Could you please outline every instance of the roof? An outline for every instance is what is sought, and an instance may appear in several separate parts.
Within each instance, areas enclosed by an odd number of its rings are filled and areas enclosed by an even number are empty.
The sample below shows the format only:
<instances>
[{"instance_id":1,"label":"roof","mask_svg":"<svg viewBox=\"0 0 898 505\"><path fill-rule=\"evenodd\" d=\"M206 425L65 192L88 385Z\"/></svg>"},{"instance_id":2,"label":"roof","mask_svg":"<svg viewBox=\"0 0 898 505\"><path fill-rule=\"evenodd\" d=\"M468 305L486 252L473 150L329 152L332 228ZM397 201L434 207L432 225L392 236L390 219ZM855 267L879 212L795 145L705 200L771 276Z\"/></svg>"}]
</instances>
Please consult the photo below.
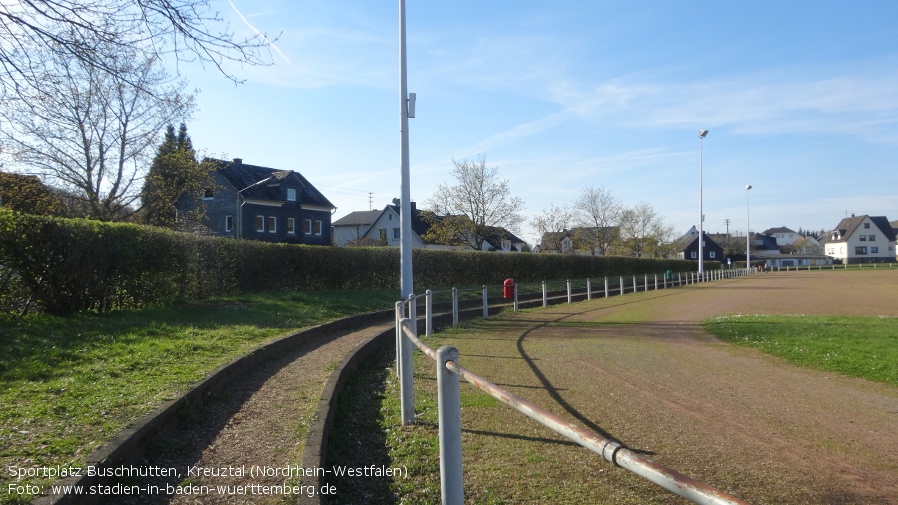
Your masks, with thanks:
<instances>
[{"instance_id":1,"label":"roof","mask_svg":"<svg viewBox=\"0 0 898 505\"><path fill-rule=\"evenodd\" d=\"M383 211L354 211L347 215L332 223L332 226L368 226L374 223L382 212Z\"/></svg>"},{"instance_id":2,"label":"roof","mask_svg":"<svg viewBox=\"0 0 898 505\"><path fill-rule=\"evenodd\" d=\"M279 186L283 182L294 181L301 189L302 197L300 201L304 205L311 205L335 209L336 207L305 178L298 172L291 170L279 170L271 168L247 164L244 164L240 158L229 161L213 159L208 160L216 164L218 172L239 192L247 199L277 201L284 201Z\"/></svg>"},{"instance_id":3,"label":"roof","mask_svg":"<svg viewBox=\"0 0 898 505\"><path fill-rule=\"evenodd\" d=\"M698 241L699 236L697 233L692 235L687 235L681 238L675 242L676 251L684 251L690 247L693 244ZM705 238L706 248L708 244L713 244L713 246L720 248L720 245L710 237L708 233L703 231Z\"/></svg>"},{"instance_id":4,"label":"roof","mask_svg":"<svg viewBox=\"0 0 898 505\"><path fill-rule=\"evenodd\" d=\"M412 217L411 224L412 231L420 237L424 235L429 229L431 225L423 220L420 216L422 211L418 210L415 205L415 202L411 202ZM391 208L396 214L401 216L401 206L396 204L391 204L384 208L384 212L387 208Z\"/></svg>"},{"instance_id":5,"label":"roof","mask_svg":"<svg viewBox=\"0 0 898 505\"><path fill-rule=\"evenodd\" d=\"M846 239L854 233L867 218L881 231L885 237L887 241L896 241L896 233L886 217L882 216L875 216L863 215L861 216L854 216L842 219L835 229L828 234L831 236L833 232L838 232L842 239ZM830 239L830 241L841 241L841 239Z\"/></svg>"},{"instance_id":6,"label":"roof","mask_svg":"<svg viewBox=\"0 0 898 505\"><path fill-rule=\"evenodd\" d=\"M780 227L778 228L772 228L764 231L763 234L766 235L773 235L779 233L789 233L796 234L797 232L786 227Z\"/></svg>"}]
</instances>

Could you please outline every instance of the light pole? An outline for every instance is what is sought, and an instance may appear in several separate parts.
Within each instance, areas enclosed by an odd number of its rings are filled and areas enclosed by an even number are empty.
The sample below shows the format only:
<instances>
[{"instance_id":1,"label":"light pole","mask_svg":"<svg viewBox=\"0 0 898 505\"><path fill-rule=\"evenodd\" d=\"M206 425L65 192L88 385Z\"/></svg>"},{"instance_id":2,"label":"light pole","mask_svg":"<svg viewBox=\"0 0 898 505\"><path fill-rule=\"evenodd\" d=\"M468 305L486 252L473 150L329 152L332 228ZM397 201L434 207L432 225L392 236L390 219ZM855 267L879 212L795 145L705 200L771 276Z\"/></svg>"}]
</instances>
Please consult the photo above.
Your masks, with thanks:
<instances>
[{"instance_id":1,"label":"light pole","mask_svg":"<svg viewBox=\"0 0 898 505\"><path fill-rule=\"evenodd\" d=\"M407 91L406 34L406 22L405 0L400 0L399 4L400 26L400 154L401 160L400 237L401 293L404 299L413 293L412 264L411 222L409 148L409 131L408 118L414 114L409 114L410 108L409 95Z\"/></svg>"},{"instance_id":2,"label":"light pole","mask_svg":"<svg viewBox=\"0 0 898 505\"><path fill-rule=\"evenodd\" d=\"M703 141L709 132L708 130L699 130L700 146L700 210L699 233L699 249L698 253L699 257L699 265L698 269L700 276L703 272L703 244L704 240L703 233L703 223L704 219L703 208L703 190L702 186L703 182Z\"/></svg>"},{"instance_id":3,"label":"light pole","mask_svg":"<svg viewBox=\"0 0 898 505\"><path fill-rule=\"evenodd\" d=\"M749 272L751 271L750 260L750 205L749 196L752 185L746 185L747 216L746 244L746 262L747 268Z\"/></svg>"}]
</instances>

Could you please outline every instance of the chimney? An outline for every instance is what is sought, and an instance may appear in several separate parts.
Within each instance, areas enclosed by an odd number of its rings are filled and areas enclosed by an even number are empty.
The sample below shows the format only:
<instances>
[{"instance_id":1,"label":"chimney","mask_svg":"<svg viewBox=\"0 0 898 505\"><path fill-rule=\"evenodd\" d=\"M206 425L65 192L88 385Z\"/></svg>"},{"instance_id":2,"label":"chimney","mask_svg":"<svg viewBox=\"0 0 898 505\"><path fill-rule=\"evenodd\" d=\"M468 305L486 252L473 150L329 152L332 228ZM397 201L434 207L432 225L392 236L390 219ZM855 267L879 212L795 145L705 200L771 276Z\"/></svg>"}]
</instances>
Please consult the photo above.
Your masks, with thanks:
<instances>
[{"instance_id":1,"label":"chimney","mask_svg":"<svg viewBox=\"0 0 898 505\"><path fill-rule=\"evenodd\" d=\"M237 165L241 165L242 163L242 158L233 158L233 163Z\"/></svg>"},{"instance_id":2,"label":"chimney","mask_svg":"<svg viewBox=\"0 0 898 505\"><path fill-rule=\"evenodd\" d=\"M414 213L416 210L416 202L412 201L411 203L410 201L410 208L412 213Z\"/></svg>"}]
</instances>

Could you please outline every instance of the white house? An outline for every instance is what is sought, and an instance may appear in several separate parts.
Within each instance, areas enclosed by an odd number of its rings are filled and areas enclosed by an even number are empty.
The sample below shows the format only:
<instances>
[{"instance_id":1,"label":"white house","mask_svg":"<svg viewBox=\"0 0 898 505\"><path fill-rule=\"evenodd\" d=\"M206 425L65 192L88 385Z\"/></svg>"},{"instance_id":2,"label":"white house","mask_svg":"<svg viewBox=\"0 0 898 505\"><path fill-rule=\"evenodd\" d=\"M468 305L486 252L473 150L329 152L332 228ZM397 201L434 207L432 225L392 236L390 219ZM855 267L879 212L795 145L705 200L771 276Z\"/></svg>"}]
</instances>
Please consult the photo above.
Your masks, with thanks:
<instances>
[{"instance_id":1,"label":"white house","mask_svg":"<svg viewBox=\"0 0 898 505\"><path fill-rule=\"evenodd\" d=\"M846 263L896 262L896 235L886 216L853 216L845 218L831 231L827 235L824 246L826 255Z\"/></svg>"},{"instance_id":2,"label":"white house","mask_svg":"<svg viewBox=\"0 0 898 505\"><path fill-rule=\"evenodd\" d=\"M779 247L792 244L801 237L798 233L786 227L780 227L766 230L762 234L775 238L777 247Z\"/></svg>"},{"instance_id":3,"label":"white house","mask_svg":"<svg viewBox=\"0 0 898 505\"><path fill-rule=\"evenodd\" d=\"M399 247L400 243L400 206L397 199L393 204L387 206L381 211L365 211L353 212L333 223L335 245L341 246L364 238L373 243ZM421 237L430 229L430 223L421 218L421 212L416 207L416 202L411 202L411 223L412 233L411 242L413 248L443 249L458 250L462 247L427 243ZM483 246L483 251L492 250L503 252L522 252L524 241L505 229L495 228L495 232L488 236Z\"/></svg>"}]
</instances>

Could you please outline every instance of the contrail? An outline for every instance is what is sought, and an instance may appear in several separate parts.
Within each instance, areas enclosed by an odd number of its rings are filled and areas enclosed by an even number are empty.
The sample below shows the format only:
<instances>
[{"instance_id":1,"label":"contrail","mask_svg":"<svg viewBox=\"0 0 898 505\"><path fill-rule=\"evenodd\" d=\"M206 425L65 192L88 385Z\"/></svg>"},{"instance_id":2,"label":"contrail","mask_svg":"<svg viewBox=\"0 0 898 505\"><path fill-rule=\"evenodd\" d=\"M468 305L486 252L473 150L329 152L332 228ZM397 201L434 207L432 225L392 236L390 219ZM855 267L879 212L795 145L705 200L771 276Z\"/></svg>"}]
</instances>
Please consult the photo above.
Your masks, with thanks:
<instances>
[{"instance_id":1,"label":"contrail","mask_svg":"<svg viewBox=\"0 0 898 505\"><path fill-rule=\"evenodd\" d=\"M284 55L280 49L261 32L252 25L243 15L237 8L231 0L228 0L229 5L231 6L235 13L239 16L246 26L253 30L256 34L260 36L267 42L269 46L273 48L288 64L292 66L292 62Z\"/></svg>"}]
</instances>

